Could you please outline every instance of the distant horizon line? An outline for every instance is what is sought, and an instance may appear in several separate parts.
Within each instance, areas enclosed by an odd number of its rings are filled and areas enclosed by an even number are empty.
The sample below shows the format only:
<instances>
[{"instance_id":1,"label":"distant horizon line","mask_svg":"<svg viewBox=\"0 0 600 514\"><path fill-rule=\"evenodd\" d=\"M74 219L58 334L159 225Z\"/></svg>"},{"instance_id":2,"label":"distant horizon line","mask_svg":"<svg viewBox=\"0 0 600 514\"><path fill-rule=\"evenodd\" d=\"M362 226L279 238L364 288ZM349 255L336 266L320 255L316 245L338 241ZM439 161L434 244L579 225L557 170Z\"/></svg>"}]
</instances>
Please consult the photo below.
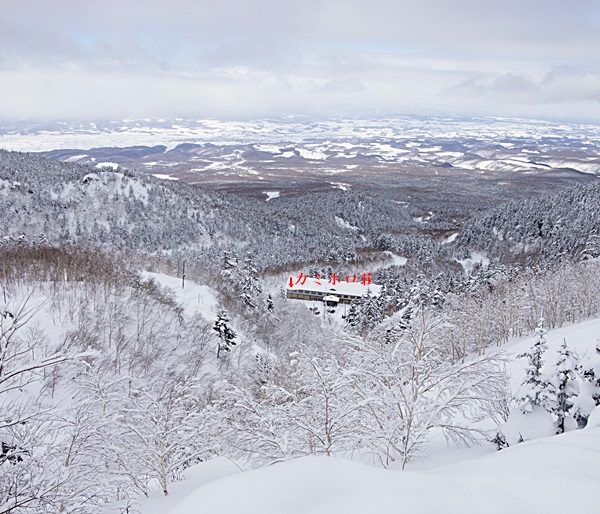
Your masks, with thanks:
<instances>
[{"instance_id":1,"label":"distant horizon line","mask_svg":"<svg viewBox=\"0 0 600 514\"><path fill-rule=\"evenodd\" d=\"M199 122L210 121L224 123L276 122L280 123L307 122L316 123L320 122L375 121L406 119L442 120L446 118L453 121L498 121L540 123L556 125L561 124L600 127L600 120L596 121L559 118L555 117L539 117L512 115L471 114L452 112L394 112L392 113L382 113L322 116L303 113L256 116L223 117L211 116L181 115L125 116L121 117L43 118L30 117L12 118L0 118L0 127L30 125L39 126L57 124L69 125L79 123L91 124L96 123L137 123L141 122L160 123L177 121L184 122Z\"/></svg>"}]
</instances>

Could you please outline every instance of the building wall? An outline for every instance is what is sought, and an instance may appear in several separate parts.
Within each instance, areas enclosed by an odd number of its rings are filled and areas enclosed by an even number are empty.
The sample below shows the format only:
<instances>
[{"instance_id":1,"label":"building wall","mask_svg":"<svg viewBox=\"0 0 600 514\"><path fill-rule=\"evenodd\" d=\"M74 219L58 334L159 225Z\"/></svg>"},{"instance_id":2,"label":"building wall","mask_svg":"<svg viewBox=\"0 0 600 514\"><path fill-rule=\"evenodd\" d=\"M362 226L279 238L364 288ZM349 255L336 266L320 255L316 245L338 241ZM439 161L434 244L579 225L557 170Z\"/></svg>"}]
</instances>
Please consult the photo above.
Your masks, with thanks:
<instances>
[{"instance_id":1,"label":"building wall","mask_svg":"<svg viewBox=\"0 0 600 514\"><path fill-rule=\"evenodd\" d=\"M308 301L322 301L322 297L326 296L334 293L328 292L321 292L302 290L300 289L294 290L286 289L286 297L289 299L296 299ZM340 299L339 303L342 304L342 303L349 304L354 300L360 299L360 296L351 295L343 294L345 295L335 294L333 295Z\"/></svg>"}]
</instances>

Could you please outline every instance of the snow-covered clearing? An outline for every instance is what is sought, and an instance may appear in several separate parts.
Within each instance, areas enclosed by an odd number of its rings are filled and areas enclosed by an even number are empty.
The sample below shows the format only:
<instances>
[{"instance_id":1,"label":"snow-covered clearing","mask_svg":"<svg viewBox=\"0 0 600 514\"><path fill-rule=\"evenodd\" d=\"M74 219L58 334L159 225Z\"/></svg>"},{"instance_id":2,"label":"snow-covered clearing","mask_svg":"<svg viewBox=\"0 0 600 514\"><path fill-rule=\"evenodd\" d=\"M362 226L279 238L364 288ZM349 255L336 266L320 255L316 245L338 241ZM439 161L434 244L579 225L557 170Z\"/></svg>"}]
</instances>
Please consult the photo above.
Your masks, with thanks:
<instances>
[{"instance_id":1,"label":"snow-covered clearing","mask_svg":"<svg viewBox=\"0 0 600 514\"><path fill-rule=\"evenodd\" d=\"M398 266L405 266L407 262L407 258L396 254L390 251L384 251L384 254L389 256L392 258L393 264L393 265Z\"/></svg>"},{"instance_id":2,"label":"snow-covered clearing","mask_svg":"<svg viewBox=\"0 0 600 514\"><path fill-rule=\"evenodd\" d=\"M152 174L154 177L163 180L178 180L178 178L171 176L167 174Z\"/></svg>"},{"instance_id":3,"label":"snow-covered clearing","mask_svg":"<svg viewBox=\"0 0 600 514\"><path fill-rule=\"evenodd\" d=\"M96 168L107 168L118 169L120 165L118 163L110 162L100 162L95 165Z\"/></svg>"},{"instance_id":4,"label":"snow-covered clearing","mask_svg":"<svg viewBox=\"0 0 600 514\"><path fill-rule=\"evenodd\" d=\"M476 252L471 252L471 257L463 260L456 260L463 268L466 274L469 274L474 266L477 264L481 264L483 267L487 267L489 265L490 261L488 257L485 254Z\"/></svg>"},{"instance_id":5,"label":"snow-covered clearing","mask_svg":"<svg viewBox=\"0 0 600 514\"><path fill-rule=\"evenodd\" d=\"M77 155L71 156L65 159L65 162L76 162L87 157L87 154L79 154Z\"/></svg>"},{"instance_id":6,"label":"snow-covered clearing","mask_svg":"<svg viewBox=\"0 0 600 514\"><path fill-rule=\"evenodd\" d=\"M341 228L352 230L358 230L358 227L352 225L343 219L339 217L335 216L335 220L337 225Z\"/></svg>"},{"instance_id":7,"label":"snow-covered clearing","mask_svg":"<svg viewBox=\"0 0 600 514\"><path fill-rule=\"evenodd\" d=\"M280 197L280 192L278 191L264 191L263 194L267 195L266 201L268 202L269 201L272 199Z\"/></svg>"},{"instance_id":8,"label":"snow-covered clearing","mask_svg":"<svg viewBox=\"0 0 600 514\"><path fill-rule=\"evenodd\" d=\"M205 320L213 321L217 313L217 300L211 288L205 285L199 285L186 279L182 288L182 277L175 277L161 273L143 272L142 276L147 279L152 279L163 286L167 287L175 293L177 302L183 306L186 316L191 317L198 312Z\"/></svg>"},{"instance_id":9,"label":"snow-covered clearing","mask_svg":"<svg viewBox=\"0 0 600 514\"><path fill-rule=\"evenodd\" d=\"M338 188L344 191L346 191L350 188L350 184L338 182L330 182L333 188ZM348 168L350 167L345 167Z\"/></svg>"},{"instance_id":10,"label":"snow-covered clearing","mask_svg":"<svg viewBox=\"0 0 600 514\"><path fill-rule=\"evenodd\" d=\"M453 234L442 240L441 245L449 244L455 241L458 236L458 232L457 232Z\"/></svg>"}]
</instances>

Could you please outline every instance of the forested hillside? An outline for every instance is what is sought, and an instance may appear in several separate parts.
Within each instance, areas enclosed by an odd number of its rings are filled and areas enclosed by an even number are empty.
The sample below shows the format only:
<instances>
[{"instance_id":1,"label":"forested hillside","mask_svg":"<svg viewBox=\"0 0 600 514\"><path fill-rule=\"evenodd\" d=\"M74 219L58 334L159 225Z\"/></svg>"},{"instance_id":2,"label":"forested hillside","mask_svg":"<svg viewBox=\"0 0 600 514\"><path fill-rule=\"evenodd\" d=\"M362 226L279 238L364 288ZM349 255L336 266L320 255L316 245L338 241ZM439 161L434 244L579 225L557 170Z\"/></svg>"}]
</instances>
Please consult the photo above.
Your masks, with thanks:
<instances>
[{"instance_id":1,"label":"forested hillside","mask_svg":"<svg viewBox=\"0 0 600 514\"><path fill-rule=\"evenodd\" d=\"M567 188L559 194L546 195L533 199L511 202L469 220L462 228L456 240L457 251L466 256L470 250L484 251L495 258L508 263L526 258L547 262L572 257L576 259L600 255L600 181L589 184Z\"/></svg>"},{"instance_id":2,"label":"forested hillside","mask_svg":"<svg viewBox=\"0 0 600 514\"><path fill-rule=\"evenodd\" d=\"M382 230L406 231L414 224L404 207L379 197L341 190L311 195L275 199L269 202L211 192L174 181L162 181L146 175L133 174L125 170L99 169L12 152L0 151L0 204L3 214L0 224L0 237L27 241L88 243L141 250L146 253L169 253L201 259L209 263L219 262L223 249L238 252L253 251L258 257L258 264L263 268L270 265L319 260L343 262L356 259L356 248L368 245L372 237Z\"/></svg>"},{"instance_id":3,"label":"forested hillside","mask_svg":"<svg viewBox=\"0 0 600 514\"><path fill-rule=\"evenodd\" d=\"M0 224L0 235L5 241L19 239L30 242L73 242L139 250L145 253L168 254L198 259L217 267L224 250L242 256L252 252L260 269L300 263L326 262L339 266L366 258L362 249L392 251L407 258L416 268L437 272L446 269L451 261L468 257L471 251L485 252L489 259L510 265L529 259L554 260L566 254L576 257L598 254L596 236L600 233L599 210L600 187L597 182L569 188L560 193L507 203L482 214L477 213L462 226L454 243L442 245L444 234L449 234L456 214L449 202L447 219L439 212L431 220L413 219L407 206L382 192L333 191L275 198L267 202L248 197L227 195L174 181L166 181L124 170L101 169L12 152L0 151L0 204L3 214Z\"/></svg>"}]
</instances>

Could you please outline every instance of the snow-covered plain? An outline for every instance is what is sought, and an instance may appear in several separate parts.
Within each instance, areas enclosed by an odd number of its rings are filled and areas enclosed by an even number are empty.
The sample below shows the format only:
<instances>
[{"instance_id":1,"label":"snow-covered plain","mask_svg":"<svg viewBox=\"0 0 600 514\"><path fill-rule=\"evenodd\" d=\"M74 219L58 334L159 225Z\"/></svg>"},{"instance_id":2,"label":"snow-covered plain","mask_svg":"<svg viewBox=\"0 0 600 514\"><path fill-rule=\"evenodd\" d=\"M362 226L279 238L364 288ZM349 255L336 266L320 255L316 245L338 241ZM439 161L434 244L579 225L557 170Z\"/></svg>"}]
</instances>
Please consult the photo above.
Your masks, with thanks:
<instances>
[{"instance_id":1,"label":"snow-covered plain","mask_svg":"<svg viewBox=\"0 0 600 514\"><path fill-rule=\"evenodd\" d=\"M358 140L381 139L405 139L411 142L405 146L417 153L434 153L442 149L425 141L433 135L441 138L467 140L472 138L494 141L510 138L529 138L537 140L550 139L554 141L566 137L573 139L582 138L582 143L594 144L600 134L600 127L591 125L569 125L533 120L502 118L414 117L398 115L392 118L368 119L345 119L325 121L309 121L302 119L235 121L219 121L210 119L190 120L160 120L156 119L113 121L88 123L62 123L51 126L0 126L0 147L20 151L39 151L74 148L87 149L101 147L163 144L171 148L182 142L211 143L215 144L260 143L258 150L271 153L280 153L285 148L278 144L283 141L292 142L307 142L306 148L311 158L325 159L321 144L315 144L315 138L338 145ZM399 151L388 143L375 142L373 147L375 151L405 154L406 150ZM510 149L512 144L504 142L502 147Z\"/></svg>"},{"instance_id":2,"label":"snow-covered plain","mask_svg":"<svg viewBox=\"0 0 600 514\"><path fill-rule=\"evenodd\" d=\"M30 152L67 151L62 158L68 161L93 160L93 149L120 148L163 145L160 151L169 152L181 144L207 145L212 148L240 146L233 154L219 152L217 161L207 163L201 170L210 171L219 166L233 167L243 176L253 171L251 164L254 159L264 163L265 156L282 162L288 159L304 161L313 165L351 159L375 161L382 163L404 163L470 170L483 174L495 172L542 172L551 169L569 169L588 174L600 174L599 144L600 128L592 125L569 125L522 119L428 117L397 116L392 118L324 121L309 121L302 119L237 121L193 120L135 120L29 126L9 125L0 127L0 148ZM129 158L119 163L126 166L132 162ZM248 149L249 162L242 159ZM156 167L154 159L145 166ZM543 141L551 141L552 145L542 145ZM161 164L167 168L173 161Z\"/></svg>"}]
</instances>

